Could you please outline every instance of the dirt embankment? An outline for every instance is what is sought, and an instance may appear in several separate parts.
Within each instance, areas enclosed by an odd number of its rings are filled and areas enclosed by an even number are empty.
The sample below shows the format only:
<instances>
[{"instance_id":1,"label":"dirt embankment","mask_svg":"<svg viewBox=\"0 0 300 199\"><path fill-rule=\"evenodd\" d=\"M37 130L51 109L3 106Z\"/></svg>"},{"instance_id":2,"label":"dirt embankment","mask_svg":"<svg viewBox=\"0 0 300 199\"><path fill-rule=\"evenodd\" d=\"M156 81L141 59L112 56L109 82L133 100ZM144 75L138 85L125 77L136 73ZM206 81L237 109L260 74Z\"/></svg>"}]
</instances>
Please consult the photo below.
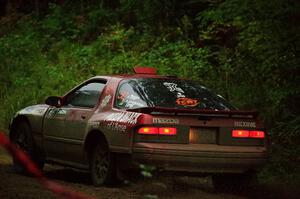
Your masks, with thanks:
<instances>
[{"instance_id":1,"label":"dirt embankment","mask_svg":"<svg viewBox=\"0 0 300 199\"><path fill-rule=\"evenodd\" d=\"M100 199L105 198L103 199L152 198L156 198L169 199L173 198L177 199L181 198L190 199L243 199L248 198L263 199L300 198L300 191L297 185L275 184L270 184L258 185L243 192L235 193L221 193L215 192L211 184L210 178L172 177L165 177L161 176L150 179L135 178L125 184L117 185L113 187L104 187L94 188L87 173L62 167L47 165L45 168L45 174L47 177L72 189ZM42 198L47 199L58 198L40 185L33 177L18 175L13 172L11 168L11 157L2 149L0 149L0 198L3 199L9 198L38 199Z\"/></svg>"}]
</instances>

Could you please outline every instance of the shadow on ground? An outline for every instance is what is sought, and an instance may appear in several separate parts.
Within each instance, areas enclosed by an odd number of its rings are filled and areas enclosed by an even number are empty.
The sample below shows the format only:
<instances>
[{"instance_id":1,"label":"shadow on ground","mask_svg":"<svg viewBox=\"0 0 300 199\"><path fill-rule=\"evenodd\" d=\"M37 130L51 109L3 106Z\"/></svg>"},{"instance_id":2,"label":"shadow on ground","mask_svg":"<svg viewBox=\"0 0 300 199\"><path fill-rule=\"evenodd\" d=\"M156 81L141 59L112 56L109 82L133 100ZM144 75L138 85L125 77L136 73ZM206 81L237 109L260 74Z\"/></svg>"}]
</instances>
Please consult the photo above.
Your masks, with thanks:
<instances>
[{"instance_id":1,"label":"shadow on ground","mask_svg":"<svg viewBox=\"0 0 300 199\"><path fill-rule=\"evenodd\" d=\"M54 180L58 180L70 183L78 183L86 185L92 185L92 183L88 172L81 171L68 168L57 168L50 166L52 167L50 171L49 167L44 173L47 178Z\"/></svg>"},{"instance_id":2,"label":"shadow on ground","mask_svg":"<svg viewBox=\"0 0 300 199\"><path fill-rule=\"evenodd\" d=\"M275 182L253 186L241 192L227 191L229 192L216 192L213 188L210 177L201 178L199 177L179 177L175 175L171 176L167 176L157 175L151 178L145 178L140 176L138 172L125 174L130 177L123 183L119 183L112 187L94 187L91 182L89 173L59 166L46 165L44 172L46 177L70 187L78 191L84 192L97 198L145 198L145 196L156 196L161 199L166 199L170 198L179 199L179 198L190 199L202 198L207 199L244 199L248 198L261 199L280 199L284 198L295 199L300 198L300 190L298 184L279 182ZM46 190L32 177L24 176L15 174L11 167L11 158L4 152L0 149L0 198L31 198L35 199L40 198L56 198L53 194Z\"/></svg>"}]
</instances>

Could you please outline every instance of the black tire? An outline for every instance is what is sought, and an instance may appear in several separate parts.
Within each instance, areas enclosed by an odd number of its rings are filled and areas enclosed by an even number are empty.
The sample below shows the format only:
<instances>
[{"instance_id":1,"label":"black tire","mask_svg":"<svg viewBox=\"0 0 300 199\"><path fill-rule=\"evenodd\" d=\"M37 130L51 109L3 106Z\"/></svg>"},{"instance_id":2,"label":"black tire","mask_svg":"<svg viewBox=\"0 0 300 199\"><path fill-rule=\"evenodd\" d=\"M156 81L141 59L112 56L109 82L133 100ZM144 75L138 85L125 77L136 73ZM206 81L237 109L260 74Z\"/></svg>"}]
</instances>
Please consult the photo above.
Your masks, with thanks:
<instances>
[{"instance_id":1,"label":"black tire","mask_svg":"<svg viewBox=\"0 0 300 199\"><path fill-rule=\"evenodd\" d=\"M113 155L109 150L107 143L103 142L95 144L90 153L90 161L89 159L90 172L91 178L94 185L95 186L109 185L113 184L116 178L116 171L115 162L113 156Z\"/></svg>"},{"instance_id":2,"label":"black tire","mask_svg":"<svg viewBox=\"0 0 300 199\"><path fill-rule=\"evenodd\" d=\"M44 163L43 159L36 149L33 139L31 129L28 123L24 121L20 121L22 122L18 122L14 128L14 131L12 135L12 142L15 144L26 153L28 154L30 158L31 158L38 168L42 169L44 165ZM13 158L13 168L16 173L23 174L28 174L25 167L24 167L22 163L18 161L14 156Z\"/></svg>"},{"instance_id":3,"label":"black tire","mask_svg":"<svg viewBox=\"0 0 300 199\"><path fill-rule=\"evenodd\" d=\"M236 192L241 191L246 189L253 184L258 182L256 172L245 172L247 173L237 174L217 174L212 176L212 182L215 189L215 190L225 192Z\"/></svg>"}]
</instances>

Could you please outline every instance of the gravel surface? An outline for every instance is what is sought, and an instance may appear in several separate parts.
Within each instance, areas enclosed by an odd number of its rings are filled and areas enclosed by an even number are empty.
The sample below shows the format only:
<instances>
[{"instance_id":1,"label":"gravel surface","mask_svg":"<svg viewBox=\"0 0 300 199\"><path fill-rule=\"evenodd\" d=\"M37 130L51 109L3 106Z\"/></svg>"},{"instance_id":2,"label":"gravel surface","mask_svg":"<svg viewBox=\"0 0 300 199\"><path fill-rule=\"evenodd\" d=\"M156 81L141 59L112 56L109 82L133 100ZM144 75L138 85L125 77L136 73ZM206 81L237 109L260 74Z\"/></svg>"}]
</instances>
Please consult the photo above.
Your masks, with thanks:
<instances>
[{"instance_id":1,"label":"gravel surface","mask_svg":"<svg viewBox=\"0 0 300 199\"><path fill-rule=\"evenodd\" d=\"M137 199L142 198L161 199L179 199L183 198L188 199L238 199L253 198L257 199L286 198L300 198L300 193L299 186L294 184L290 185L277 183L258 185L243 192L235 193L219 193L213 190L210 178L188 177L174 177L159 176L147 179L137 176L129 180L125 183L121 183L112 187L94 187L91 183L88 173L58 166L46 165L44 172L47 177L55 181L76 191L82 192L90 196L101 199L125 199L130 198ZM34 177L19 175L14 173L11 167L12 162L10 156L2 149L0 149L0 199L10 198L35 199L52 199L58 197L40 185Z\"/></svg>"}]
</instances>

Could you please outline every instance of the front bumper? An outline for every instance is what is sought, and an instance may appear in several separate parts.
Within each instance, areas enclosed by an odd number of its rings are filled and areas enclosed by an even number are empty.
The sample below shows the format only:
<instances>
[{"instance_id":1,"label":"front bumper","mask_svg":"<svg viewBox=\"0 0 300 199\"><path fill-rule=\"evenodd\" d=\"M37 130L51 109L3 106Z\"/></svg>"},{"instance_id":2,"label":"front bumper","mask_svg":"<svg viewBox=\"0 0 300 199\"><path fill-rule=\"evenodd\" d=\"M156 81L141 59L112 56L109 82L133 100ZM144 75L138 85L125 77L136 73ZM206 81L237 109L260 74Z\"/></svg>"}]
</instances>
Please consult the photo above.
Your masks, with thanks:
<instances>
[{"instance_id":1,"label":"front bumper","mask_svg":"<svg viewBox=\"0 0 300 199\"><path fill-rule=\"evenodd\" d=\"M135 165L143 164L152 165L161 170L181 172L202 173L241 173L250 170L257 170L267 162L267 152L266 147L248 146L223 146L211 144L172 144L150 143L135 143L133 148L132 159Z\"/></svg>"}]
</instances>

